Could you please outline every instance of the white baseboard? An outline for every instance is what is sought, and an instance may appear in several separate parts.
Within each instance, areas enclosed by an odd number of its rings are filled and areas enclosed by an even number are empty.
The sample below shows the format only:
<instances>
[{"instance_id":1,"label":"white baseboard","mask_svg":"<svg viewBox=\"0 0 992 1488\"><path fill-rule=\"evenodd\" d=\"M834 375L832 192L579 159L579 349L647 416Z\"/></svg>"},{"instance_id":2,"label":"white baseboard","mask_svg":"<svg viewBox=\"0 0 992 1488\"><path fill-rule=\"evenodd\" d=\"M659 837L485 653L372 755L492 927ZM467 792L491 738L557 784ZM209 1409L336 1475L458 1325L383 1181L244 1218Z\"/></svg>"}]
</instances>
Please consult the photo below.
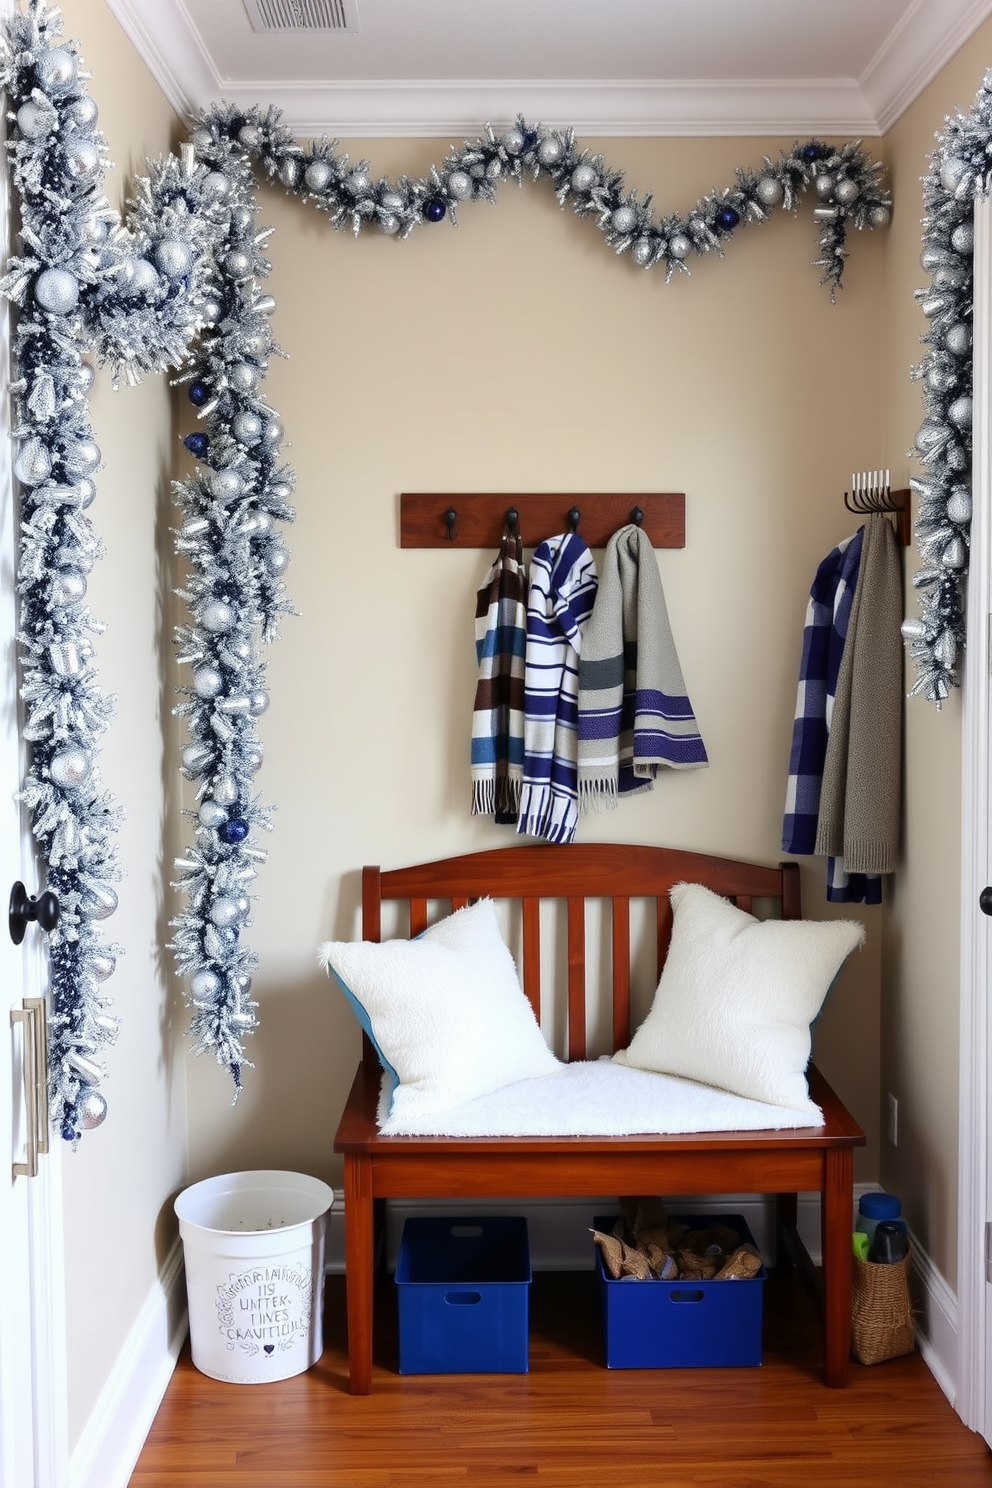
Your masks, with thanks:
<instances>
[{"instance_id":1,"label":"white baseboard","mask_svg":"<svg viewBox=\"0 0 992 1488\"><path fill-rule=\"evenodd\" d=\"M917 1317L917 1337L920 1351L931 1372L952 1406L956 1404L960 1374L960 1351L957 1318L957 1297L916 1238L911 1235L912 1255L913 1291L919 1305Z\"/></svg>"},{"instance_id":2,"label":"white baseboard","mask_svg":"<svg viewBox=\"0 0 992 1488\"><path fill-rule=\"evenodd\" d=\"M159 1278L138 1315L71 1458L69 1468L69 1488L126 1488L146 1437L166 1391L187 1332L186 1297L181 1239L177 1238Z\"/></svg>"}]
</instances>

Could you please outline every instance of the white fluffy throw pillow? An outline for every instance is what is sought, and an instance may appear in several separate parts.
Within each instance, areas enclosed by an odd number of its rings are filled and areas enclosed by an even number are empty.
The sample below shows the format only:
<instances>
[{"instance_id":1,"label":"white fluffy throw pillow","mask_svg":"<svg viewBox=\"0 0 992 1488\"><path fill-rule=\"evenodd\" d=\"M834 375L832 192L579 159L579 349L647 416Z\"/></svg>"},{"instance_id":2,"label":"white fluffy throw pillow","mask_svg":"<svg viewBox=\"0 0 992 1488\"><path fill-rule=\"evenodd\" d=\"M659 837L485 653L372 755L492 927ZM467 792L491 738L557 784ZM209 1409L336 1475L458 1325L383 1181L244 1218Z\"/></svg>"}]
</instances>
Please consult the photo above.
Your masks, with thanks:
<instances>
[{"instance_id":1,"label":"white fluffy throw pillow","mask_svg":"<svg viewBox=\"0 0 992 1488\"><path fill-rule=\"evenodd\" d=\"M341 986L394 1082L389 1114L404 1121L448 1110L516 1081L551 1072L560 1064L548 1047L518 979L513 959L502 937L492 900L485 898L437 923L415 939L383 942L327 942L319 950L320 964Z\"/></svg>"},{"instance_id":2,"label":"white fluffy throw pillow","mask_svg":"<svg viewBox=\"0 0 992 1488\"><path fill-rule=\"evenodd\" d=\"M671 944L651 1010L626 1049L613 1056L619 1063L694 1080L769 1104L801 1109L810 1104L805 1074L811 1050L810 1028L844 960L864 939L864 928L854 921L760 921L698 884L675 884L670 894L674 917Z\"/></svg>"}]
</instances>

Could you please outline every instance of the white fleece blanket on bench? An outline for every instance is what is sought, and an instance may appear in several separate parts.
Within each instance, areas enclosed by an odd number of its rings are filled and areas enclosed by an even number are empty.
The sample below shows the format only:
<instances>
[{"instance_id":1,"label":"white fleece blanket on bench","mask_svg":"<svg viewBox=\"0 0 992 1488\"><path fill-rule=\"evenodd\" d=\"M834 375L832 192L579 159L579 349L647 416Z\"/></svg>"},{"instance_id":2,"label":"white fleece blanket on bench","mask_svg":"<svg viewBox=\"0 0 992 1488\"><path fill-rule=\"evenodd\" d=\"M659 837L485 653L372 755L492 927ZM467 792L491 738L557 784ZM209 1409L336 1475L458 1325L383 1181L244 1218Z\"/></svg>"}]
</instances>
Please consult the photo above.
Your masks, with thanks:
<instances>
[{"instance_id":1,"label":"white fleece blanket on bench","mask_svg":"<svg viewBox=\"0 0 992 1488\"><path fill-rule=\"evenodd\" d=\"M519 1081L442 1113L403 1122L388 1115L381 1096L377 1123L382 1134L466 1137L491 1136L617 1136L799 1128L822 1125L822 1110L810 1099L804 1109L772 1106L681 1078L618 1065L607 1059L564 1064L551 1074Z\"/></svg>"}]
</instances>

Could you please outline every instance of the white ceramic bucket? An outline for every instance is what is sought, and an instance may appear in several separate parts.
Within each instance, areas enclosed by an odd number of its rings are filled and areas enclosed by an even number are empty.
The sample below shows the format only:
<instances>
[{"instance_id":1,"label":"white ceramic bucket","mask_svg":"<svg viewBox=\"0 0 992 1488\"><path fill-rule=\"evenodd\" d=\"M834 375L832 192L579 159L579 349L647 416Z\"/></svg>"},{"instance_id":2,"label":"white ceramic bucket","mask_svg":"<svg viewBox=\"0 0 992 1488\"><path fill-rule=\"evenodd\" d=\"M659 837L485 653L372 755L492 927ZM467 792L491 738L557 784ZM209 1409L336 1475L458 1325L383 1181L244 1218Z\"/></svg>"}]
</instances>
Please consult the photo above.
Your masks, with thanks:
<instances>
[{"instance_id":1,"label":"white ceramic bucket","mask_svg":"<svg viewBox=\"0 0 992 1488\"><path fill-rule=\"evenodd\" d=\"M303 1372L318 1360L322 1352L323 1276L327 1217L333 1203L333 1190L319 1179L292 1172L261 1170L222 1175L193 1184L174 1200L184 1249L192 1357L196 1369L215 1379L246 1385L281 1380Z\"/></svg>"}]
</instances>

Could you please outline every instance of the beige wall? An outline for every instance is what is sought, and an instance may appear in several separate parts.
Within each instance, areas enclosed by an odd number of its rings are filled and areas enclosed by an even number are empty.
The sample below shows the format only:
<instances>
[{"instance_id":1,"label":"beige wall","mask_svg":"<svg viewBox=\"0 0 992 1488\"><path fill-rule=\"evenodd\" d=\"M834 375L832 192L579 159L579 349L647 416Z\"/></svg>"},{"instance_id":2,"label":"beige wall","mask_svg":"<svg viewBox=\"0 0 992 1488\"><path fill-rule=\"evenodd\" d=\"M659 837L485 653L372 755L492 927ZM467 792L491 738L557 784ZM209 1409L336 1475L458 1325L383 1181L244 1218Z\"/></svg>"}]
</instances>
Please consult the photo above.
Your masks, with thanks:
<instances>
[{"instance_id":1,"label":"beige wall","mask_svg":"<svg viewBox=\"0 0 992 1488\"><path fill-rule=\"evenodd\" d=\"M168 880L171 857L163 837L174 771L164 760L163 724L172 702L163 682L163 647L171 643L164 616L169 588L162 557L167 552L168 474L172 448L170 391L164 378L114 394L103 371L92 404L93 423L105 462L91 516L106 546L106 556L90 577L89 604L108 629L96 642L101 687L118 698L116 716L105 738L100 764L103 782L128 812L118 847L127 875L119 886L119 909L104 929L125 950L107 987L123 1025L118 1042L106 1057L108 1116L103 1127L85 1136L78 1150L62 1155L68 1327L69 1447L74 1448L141 1308L153 1293L174 1232L168 1194L183 1181L186 1161L184 1071L171 1037L168 972L162 949L167 933L163 886ZM78 38L116 170L108 179L108 194L117 206L144 160L170 149L175 116L105 5L67 0L63 7L65 36Z\"/></svg>"},{"instance_id":2,"label":"beige wall","mask_svg":"<svg viewBox=\"0 0 992 1488\"><path fill-rule=\"evenodd\" d=\"M956 1285L958 1096L960 841L959 813L961 720L959 691L938 711L920 699L907 703L905 866L895 878L896 893L887 925L882 1006L882 1096L891 1091L900 1102L899 1148L883 1144L881 1172L888 1187L901 1194L912 1225L950 1286ZM884 250L885 371L882 404L885 449L909 449L924 412L919 384L910 380L909 369L921 359L926 322L912 296L928 282L919 262L923 210L921 177L947 115L969 110L992 58L992 23L986 22L893 129L885 141L898 208ZM919 564L911 556L906 573Z\"/></svg>"},{"instance_id":3,"label":"beige wall","mask_svg":"<svg viewBox=\"0 0 992 1488\"><path fill-rule=\"evenodd\" d=\"M853 524L841 501L852 469L888 466L902 485L921 405L907 369L919 356L919 174L946 109L970 104L992 46L986 25L881 145L892 164L897 213L889 234L857 235L837 304L818 286L811 209L738 234L724 262L712 257L669 285L613 257L592 225L561 212L544 186L504 187L496 209L467 208L457 229L421 227L407 243L332 233L323 220L278 193L265 192L262 219L273 224L275 331L291 359L274 362L268 394L284 418L300 477L289 584L297 609L270 655L271 709L260 722L267 756L258 787L278 807L251 928L262 1017L242 1098L232 1109L229 1078L207 1059L186 1061L177 989L164 950L178 795L169 712L176 675L170 645L167 478L175 450L165 381L113 395L102 376L93 413L107 465L94 514L109 550L91 589L94 612L110 623L98 651L103 682L121 698L101 767L129 811L120 849L129 870L111 933L127 947L112 987L125 1029L109 1060L109 1121L64 1162L73 1440L77 1437L175 1234L169 1194L189 1177L245 1166L291 1166L340 1181L329 1146L359 1050L353 1019L314 964L320 940L358 934L358 869L507 843L511 834L468 816L467 748L474 677L472 606L491 554L398 549L399 491L685 490L687 547L658 555L677 645L712 763L707 771L672 776L615 814L583 820L581 837L671 843L776 861L805 603L816 562ZM960 730L956 697L939 716L919 701L908 704L906 861L890 912L860 910L870 941L845 970L815 1031L816 1057L870 1134L857 1173L898 1190L934 1261L953 1285L957 1141L957 767ZM117 169L113 188L171 142L173 116L105 7L65 0L66 34L79 37ZM788 140L605 140L601 150L661 211L686 205ZM378 141L348 147L383 174L423 173L447 142ZM900 1148L879 1145L879 1107L888 1089L900 1098ZM806 913L828 917L819 863L803 870ZM195 426L187 402L180 400L179 433Z\"/></svg>"},{"instance_id":4,"label":"beige wall","mask_svg":"<svg viewBox=\"0 0 992 1488\"><path fill-rule=\"evenodd\" d=\"M357 934L358 870L368 860L390 865L512 841L510 833L469 816L467 755L474 680L473 602L491 553L399 550L397 524L400 491L686 491L687 547L658 556L677 645L712 763L709 770L663 778L654 793L582 823L581 837L669 843L777 861L805 603L817 561L853 524L841 501L852 469L883 464L878 413L882 352L881 237L858 234L837 304L818 283L811 212L740 233L723 262L713 256L670 284L613 256L592 225L559 210L552 194L531 184L504 188L497 206L464 209L458 226L421 227L407 243L332 233L323 219L278 193L266 193L262 220L272 224L274 328L290 359L273 363L269 396L284 418L300 477L289 584L301 618L288 619L270 661L272 707L261 723L267 753L259 787L279 807L250 934L262 960L255 986L262 1008L244 1095L233 1110L226 1076L202 1059L188 1068L190 1156L193 1176L244 1165L291 1164L339 1180L329 1143L358 1057L358 1031L342 1000L315 967L320 940ZM817 1050L826 1071L872 1134L862 1173L877 1173L879 912L866 911L871 940L845 971L816 1032ZM601 149L637 189L655 192L657 209L682 206L783 146L780 140L606 140ZM348 143L353 160L368 153L375 173L422 172L445 152L439 141ZM805 880L807 913L827 916L821 869L812 866Z\"/></svg>"}]
</instances>

